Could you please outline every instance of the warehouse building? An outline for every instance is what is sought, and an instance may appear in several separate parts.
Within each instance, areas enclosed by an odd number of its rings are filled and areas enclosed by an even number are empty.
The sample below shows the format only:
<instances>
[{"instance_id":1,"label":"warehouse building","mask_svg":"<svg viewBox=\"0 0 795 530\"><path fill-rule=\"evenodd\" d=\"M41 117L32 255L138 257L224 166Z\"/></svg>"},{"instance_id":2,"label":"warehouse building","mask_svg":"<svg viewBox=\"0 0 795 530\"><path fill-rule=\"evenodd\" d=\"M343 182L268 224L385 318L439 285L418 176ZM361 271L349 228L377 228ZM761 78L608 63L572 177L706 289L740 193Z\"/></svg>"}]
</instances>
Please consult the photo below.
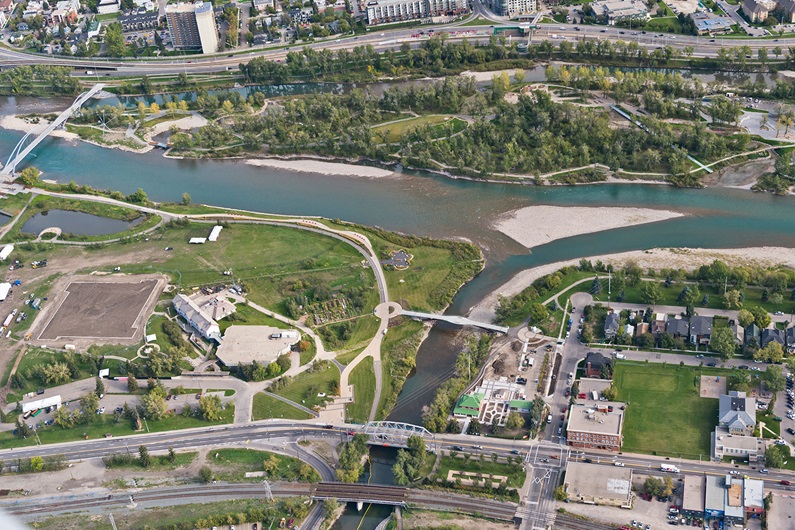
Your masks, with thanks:
<instances>
[{"instance_id":1,"label":"warehouse building","mask_svg":"<svg viewBox=\"0 0 795 530\"><path fill-rule=\"evenodd\" d=\"M566 468L564 488L570 500L587 504L611 506L632 509L632 469L628 467L616 467L602 466L580 462L570 461Z\"/></svg>"},{"instance_id":2,"label":"warehouse building","mask_svg":"<svg viewBox=\"0 0 795 530\"><path fill-rule=\"evenodd\" d=\"M230 326L226 331L216 353L218 360L228 367L251 364L255 361L262 365L267 365L275 361L279 356L290 353L293 346L300 341L300 333L296 330L286 330L268 326Z\"/></svg>"}]
</instances>

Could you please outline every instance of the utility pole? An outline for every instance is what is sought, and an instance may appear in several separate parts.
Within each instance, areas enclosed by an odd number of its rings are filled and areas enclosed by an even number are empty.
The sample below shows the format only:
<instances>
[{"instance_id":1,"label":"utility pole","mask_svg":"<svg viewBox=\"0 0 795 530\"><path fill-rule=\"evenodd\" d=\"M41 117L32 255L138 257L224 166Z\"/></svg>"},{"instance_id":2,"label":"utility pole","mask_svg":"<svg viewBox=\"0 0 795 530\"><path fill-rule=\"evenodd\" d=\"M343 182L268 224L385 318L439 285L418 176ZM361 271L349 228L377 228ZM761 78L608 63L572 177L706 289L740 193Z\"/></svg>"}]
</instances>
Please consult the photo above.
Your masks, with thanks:
<instances>
[{"instance_id":1,"label":"utility pole","mask_svg":"<svg viewBox=\"0 0 795 530\"><path fill-rule=\"evenodd\" d=\"M109 513L109 519L113 530L117 530L117 527L114 520L112 513Z\"/></svg>"},{"instance_id":2,"label":"utility pole","mask_svg":"<svg viewBox=\"0 0 795 530\"><path fill-rule=\"evenodd\" d=\"M267 479L263 481L263 484L266 489L266 500L270 503L274 502L274 498L272 492L271 487Z\"/></svg>"}]
</instances>

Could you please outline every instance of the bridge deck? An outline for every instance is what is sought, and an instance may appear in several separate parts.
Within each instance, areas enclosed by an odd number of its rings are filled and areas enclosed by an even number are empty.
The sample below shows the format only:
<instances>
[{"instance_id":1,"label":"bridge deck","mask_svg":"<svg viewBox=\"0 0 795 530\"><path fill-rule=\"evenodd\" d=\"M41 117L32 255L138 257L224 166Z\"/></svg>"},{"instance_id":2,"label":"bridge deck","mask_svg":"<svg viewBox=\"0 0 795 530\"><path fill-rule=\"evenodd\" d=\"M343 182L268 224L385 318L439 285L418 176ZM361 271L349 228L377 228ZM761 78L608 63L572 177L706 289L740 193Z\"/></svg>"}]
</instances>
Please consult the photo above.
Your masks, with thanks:
<instances>
[{"instance_id":1,"label":"bridge deck","mask_svg":"<svg viewBox=\"0 0 795 530\"><path fill-rule=\"evenodd\" d=\"M451 315L436 314L412 311L402 310L400 314L410 317L431 320L440 320L457 325L466 326L473 326L492 331L502 333L507 333L510 328L487 323L479 322L463 317Z\"/></svg>"},{"instance_id":2,"label":"bridge deck","mask_svg":"<svg viewBox=\"0 0 795 530\"><path fill-rule=\"evenodd\" d=\"M0 171L0 176L7 181L11 180L17 165L21 163L26 156L45 138L54 130L65 122L78 109L89 99L101 90L105 86L104 83L98 83L85 93L81 94L69 108L65 110L51 123L40 133L36 137L27 147L17 153Z\"/></svg>"}]
</instances>

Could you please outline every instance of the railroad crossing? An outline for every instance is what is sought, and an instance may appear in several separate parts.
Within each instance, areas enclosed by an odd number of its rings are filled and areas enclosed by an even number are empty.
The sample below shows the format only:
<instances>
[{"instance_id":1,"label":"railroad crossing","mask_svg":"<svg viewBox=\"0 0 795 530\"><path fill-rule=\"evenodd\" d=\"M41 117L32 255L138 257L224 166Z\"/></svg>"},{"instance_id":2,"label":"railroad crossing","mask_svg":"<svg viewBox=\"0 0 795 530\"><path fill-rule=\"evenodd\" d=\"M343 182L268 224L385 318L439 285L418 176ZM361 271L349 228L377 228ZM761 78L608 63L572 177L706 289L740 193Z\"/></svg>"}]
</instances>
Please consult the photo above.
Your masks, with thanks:
<instances>
[{"instance_id":1,"label":"railroad crossing","mask_svg":"<svg viewBox=\"0 0 795 530\"><path fill-rule=\"evenodd\" d=\"M78 96L70 107L62 112L59 116L42 131L25 147L25 144L33 134L32 132L27 133L18 143L12 151L5 166L0 171L0 179L7 181L13 180L13 175L17 167L30 152L55 129L65 123L75 112L81 108L84 103L98 93L105 85L104 83L97 83L92 88Z\"/></svg>"}]
</instances>

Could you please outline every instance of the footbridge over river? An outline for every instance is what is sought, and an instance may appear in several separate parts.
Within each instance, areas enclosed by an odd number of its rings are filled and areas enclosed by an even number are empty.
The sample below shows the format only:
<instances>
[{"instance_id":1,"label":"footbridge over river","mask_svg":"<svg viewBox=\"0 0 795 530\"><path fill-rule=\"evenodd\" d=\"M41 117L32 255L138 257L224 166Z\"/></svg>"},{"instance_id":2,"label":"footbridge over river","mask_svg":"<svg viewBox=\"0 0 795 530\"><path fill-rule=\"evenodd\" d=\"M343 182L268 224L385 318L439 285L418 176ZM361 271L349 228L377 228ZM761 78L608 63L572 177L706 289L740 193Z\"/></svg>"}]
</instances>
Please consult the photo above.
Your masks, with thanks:
<instances>
[{"instance_id":1,"label":"footbridge over river","mask_svg":"<svg viewBox=\"0 0 795 530\"><path fill-rule=\"evenodd\" d=\"M65 122L79 110L85 102L97 94L106 85L103 83L97 83L92 88L78 96L72 105L64 111L26 146L25 144L33 134L32 132L27 133L18 143L10 155L6 164L0 171L0 180L11 181L16 168L31 151L54 130Z\"/></svg>"},{"instance_id":2,"label":"footbridge over river","mask_svg":"<svg viewBox=\"0 0 795 530\"><path fill-rule=\"evenodd\" d=\"M425 320L439 320L453 324L463 326L472 326L491 331L501 333L507 333L510 328L492 324L475 321L465 317L450 315L428 313L413 311L401 310L400 314L408 317Z\"/></svg>"}]
</instances>

